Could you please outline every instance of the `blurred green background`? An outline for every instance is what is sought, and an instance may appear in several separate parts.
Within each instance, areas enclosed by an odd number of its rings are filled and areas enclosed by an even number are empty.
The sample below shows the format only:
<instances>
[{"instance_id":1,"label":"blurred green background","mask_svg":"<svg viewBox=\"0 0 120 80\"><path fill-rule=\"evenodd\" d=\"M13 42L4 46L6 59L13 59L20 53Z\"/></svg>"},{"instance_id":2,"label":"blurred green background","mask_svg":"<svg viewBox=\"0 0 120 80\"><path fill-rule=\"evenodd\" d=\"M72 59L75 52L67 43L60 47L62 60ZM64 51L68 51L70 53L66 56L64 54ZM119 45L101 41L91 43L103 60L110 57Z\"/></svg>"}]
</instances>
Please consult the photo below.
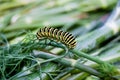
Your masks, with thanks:
<instances>
[{"instance_id":1,"label":"blurred green background","mask_svg":"<svg viewBox=\"0 0 120 80\"><path fill-rule=\"evenodd\" d=\"M29 67L34 66L34 61L40 61L44 59L38 60L30 56L29 53L31 53L35 46L39 48L38 46L34 45L33 44L31 48L27 43L27 45L23 45L19 44L25 37L33 34L36 35L36 32L40 29L38 28L48 27L52 27L60 29L71 33L75 36L77 43L76 49L77 49L90 54L91 55L96 56L102 59L103 60L110 62L120 69L120 64L119 60L120 56L120 41L119 31L119 27L118 30L114 35L114 30L108 28L103 26L116 6L118 0L0 0L0 80L37 80L41 79L39 76L42 74L42 79L44 80L100 80L98 77L92 76L86 73L86 74L78 70L73 69L70 67L66 67L62 65L55 63L51 62L43 64L41 67L42 72L29 69L25 72L19 73L21 71L25 70ZM62 50L58 48L50 48L46 50L57 54L61 54ZM86 64L93 67L94 69L96 64L92 64L89 60L84 64ZM28 49L24 52L21 51L24 47ZM13 78L14 79L10 78L16 74L18 75ZM73 57L73 59L78 59L78 57ZM63 74L62 76L60 75Z\"/></svg>"}]
</instances>

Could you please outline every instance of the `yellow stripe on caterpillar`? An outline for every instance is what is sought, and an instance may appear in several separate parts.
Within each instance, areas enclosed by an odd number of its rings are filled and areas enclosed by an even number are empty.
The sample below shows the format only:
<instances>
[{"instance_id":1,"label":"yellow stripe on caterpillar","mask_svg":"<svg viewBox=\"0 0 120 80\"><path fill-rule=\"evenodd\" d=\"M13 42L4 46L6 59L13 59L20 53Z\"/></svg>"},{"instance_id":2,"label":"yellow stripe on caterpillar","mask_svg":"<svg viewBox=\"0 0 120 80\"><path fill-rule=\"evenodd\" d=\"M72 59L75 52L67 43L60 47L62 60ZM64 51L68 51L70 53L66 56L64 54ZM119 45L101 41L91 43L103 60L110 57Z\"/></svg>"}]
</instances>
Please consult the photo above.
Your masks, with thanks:
<instances>
[{"instance_id":1,"label":"yellow stripe on caterpillar","mask_svg":"<svg viewBox=\"0 0 120 80\"><path fill-rule=\"evenodd\" d=\"M47 27L43 27L45 28L40 28L40 29L37 33L37 35L36 35L38 39L47 38L49 39L58 41L66 45L66 46L70 48L74 48L76 46L76 42L75 39L73 35L67 32L64 32L64 31L53 28L49 27L51 28Z\"/></svg>"}]
</instances>

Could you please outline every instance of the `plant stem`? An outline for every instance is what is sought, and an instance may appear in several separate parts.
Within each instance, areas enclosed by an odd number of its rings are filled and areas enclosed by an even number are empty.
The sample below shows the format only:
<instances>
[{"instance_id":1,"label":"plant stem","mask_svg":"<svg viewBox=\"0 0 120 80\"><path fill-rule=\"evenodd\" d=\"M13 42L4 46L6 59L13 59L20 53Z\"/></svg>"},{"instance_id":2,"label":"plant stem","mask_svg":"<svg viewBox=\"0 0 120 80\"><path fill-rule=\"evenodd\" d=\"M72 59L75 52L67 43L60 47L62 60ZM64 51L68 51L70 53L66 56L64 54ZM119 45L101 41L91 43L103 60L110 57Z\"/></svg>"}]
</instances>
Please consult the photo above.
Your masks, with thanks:
<instances>
[{"instance_id":1,"label":"plant stem","mask_svg":"<svg viewBox=\"0 0 120 80\"><path fill-rule=\"evenodd\" d=\"M79 56L82 57L86 58L99 64L101 64L105 63L105 62L99 59L89 55L88 54L81 51L79 51L75 49L71 49L71 51L69 48L70 51ZM60 45L56 44L57 43L53 41L53 42L47 44L50 45L58 47L65 49L65 52L67 50L66 47L63 45L59 43L59 44ZM42 43L41 42L41 44L42 44ZM43 42L43 44L44 44L44 43ZM68 52L69 51L67 51L67 52Z\"/></svg>"},{"instance_id":2,"label":"plant stem","mask_svg":"<svg viewBox=\"0 0 120 80\"><path fill-rule=\"evenodd\" d=\"M79 60L70 59L64 58L60 58L62 59L57 59L53 61L58 62L64 65L69 66L82 70L86 72L94 75L99 77L103 77L102 73L99 72L91 68L80 63ZM34 51L34 56L37 57L48 59L50 59L58 57L58 56L44 52L42 52Z\"/></svg>"},{"instance_id":3,"label":"plant stem","mask_svg":"<svg viewBox=\"0 0 120 80\"><path fill-rule=\"evenodd\" d=\"M73 50L70 51L72 52L78 55L78 56L86 58L99 64L103 64L105 62L97 58L87 54L87 53L82 52L75 49Z\"/></svg>"}]
</instances>

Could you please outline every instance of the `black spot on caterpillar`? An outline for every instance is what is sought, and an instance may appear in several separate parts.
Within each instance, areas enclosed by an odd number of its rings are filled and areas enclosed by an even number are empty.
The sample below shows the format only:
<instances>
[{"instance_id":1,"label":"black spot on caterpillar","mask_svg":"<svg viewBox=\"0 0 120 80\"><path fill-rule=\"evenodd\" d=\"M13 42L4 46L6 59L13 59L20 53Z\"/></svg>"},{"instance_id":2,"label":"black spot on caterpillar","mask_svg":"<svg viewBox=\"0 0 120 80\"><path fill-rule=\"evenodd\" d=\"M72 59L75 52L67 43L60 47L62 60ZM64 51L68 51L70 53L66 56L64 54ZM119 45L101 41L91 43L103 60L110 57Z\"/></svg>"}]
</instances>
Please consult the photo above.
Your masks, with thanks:
<instances>
[{"instance_id":1,"label":"black spot on caterpillar","mask_svg":"<svg viewBox=\"0 0 120 80\"><path fill-rule=\"evenodd\" d=\"M54 40L61 42L66 45L66 46L70 48L74 48L76 46L76 42L74 36L71 34L67 32L64 32L64 31L53 28L49 27L43 27L45 28L40 28L40 29L37 33L37 38L39 39L46 38Z\"/></svg>"}]
</instances>

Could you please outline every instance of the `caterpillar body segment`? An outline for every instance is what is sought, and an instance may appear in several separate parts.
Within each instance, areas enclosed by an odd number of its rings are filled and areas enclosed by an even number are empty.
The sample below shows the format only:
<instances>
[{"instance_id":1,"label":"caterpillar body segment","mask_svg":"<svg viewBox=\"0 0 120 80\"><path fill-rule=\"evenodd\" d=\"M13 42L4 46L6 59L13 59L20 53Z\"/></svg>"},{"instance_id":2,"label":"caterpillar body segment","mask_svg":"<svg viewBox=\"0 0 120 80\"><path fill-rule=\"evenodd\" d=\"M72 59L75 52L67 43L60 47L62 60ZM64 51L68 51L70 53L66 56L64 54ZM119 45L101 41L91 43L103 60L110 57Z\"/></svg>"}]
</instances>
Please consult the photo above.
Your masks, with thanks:
<instances>
[{"instance_id":1,"label":"caterpillar body segment","mask_svg":"<svg viewBox=\"0 0 120 80\"><path fill-rule=\"evenodd\" d=\"M40 29L37 33L37 35L36 35L38 39L49 38L47 39L55 40L64 44L68 47L70 48L74 48L76 46L76 42L74 36L71 34L67 32L64 32L64 31L53 28L49 27L43 27L45 28L40 28Z\"/></svg>"}]
</instances>

